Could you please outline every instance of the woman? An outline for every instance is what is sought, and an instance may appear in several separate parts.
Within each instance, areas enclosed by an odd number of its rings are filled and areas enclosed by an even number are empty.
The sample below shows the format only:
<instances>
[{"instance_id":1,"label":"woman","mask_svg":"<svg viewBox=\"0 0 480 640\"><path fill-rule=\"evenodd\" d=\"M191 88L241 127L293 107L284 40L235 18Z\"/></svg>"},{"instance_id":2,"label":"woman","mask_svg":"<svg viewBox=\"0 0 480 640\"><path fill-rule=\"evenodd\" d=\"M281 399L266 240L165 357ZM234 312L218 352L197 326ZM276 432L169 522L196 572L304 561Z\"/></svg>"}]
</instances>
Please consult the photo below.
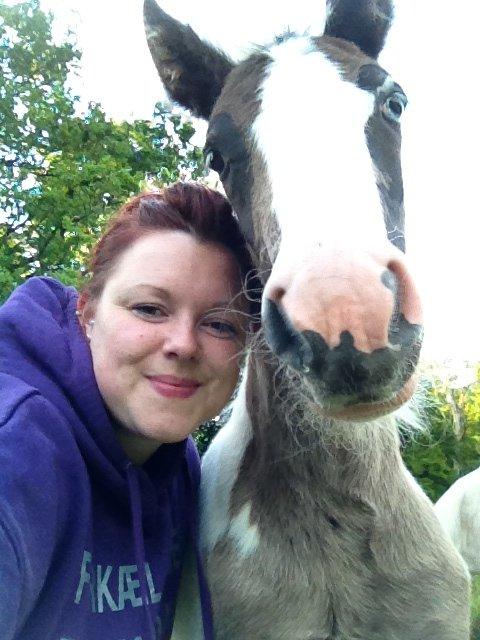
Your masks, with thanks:
<instances>
[{"instance_id":1,"label":"woman","mask_svg":"<svg viewBox=\"0 0 480 640\"><path fill-rule=\"evenodd\" d=\"M159 193L141 194L122 207L93 251L90 280L80 294L49 278L33 278L17 289L0 309L0 639L5 640L147 640L170 638L183 552L189 536L198 555L196 535L196 494L199 472L198 456L189 435L201 422L218 414L232 394L237 381L248 307L241 285L251 265L230 207L221 195L197 184L178 184ZM209 600L201 568L198 564L205 638L211 638Z\"/></svg>"}]
</instances>

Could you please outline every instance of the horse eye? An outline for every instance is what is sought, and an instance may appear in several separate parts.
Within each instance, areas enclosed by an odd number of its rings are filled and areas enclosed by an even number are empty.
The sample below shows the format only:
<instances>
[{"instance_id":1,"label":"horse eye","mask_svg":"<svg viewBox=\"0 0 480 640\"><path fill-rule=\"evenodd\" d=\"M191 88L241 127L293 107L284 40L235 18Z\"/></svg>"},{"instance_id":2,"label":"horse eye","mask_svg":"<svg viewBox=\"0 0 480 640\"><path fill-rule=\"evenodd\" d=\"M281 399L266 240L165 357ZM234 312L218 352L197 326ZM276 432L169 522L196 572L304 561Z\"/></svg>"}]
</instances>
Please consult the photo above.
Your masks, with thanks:
<instances>
[{"instance_id":1,"label":"horse eye","mask_svg":"<svg viewBox=\"0 0 480 640\"><path fill-rule=\"evenodd\" d=\"M220 176L225 168L225 163L221 155L218 151L212 149L206 152L205 159L205 163L207 168L216 171Z\"/></svg>"},{"instance_id":2,"label":"horse eye","mask_svg":"<svg viewBox=\"0 0 480 640\"><path fill-rule=\"evenodd\" d=\"M384 115L390 120L395 122L399 122L405 108L407 104L407 100L405 95L397 92L392 95L388 97L382 105L381 109Z\"/></svg>"}]
</instances>

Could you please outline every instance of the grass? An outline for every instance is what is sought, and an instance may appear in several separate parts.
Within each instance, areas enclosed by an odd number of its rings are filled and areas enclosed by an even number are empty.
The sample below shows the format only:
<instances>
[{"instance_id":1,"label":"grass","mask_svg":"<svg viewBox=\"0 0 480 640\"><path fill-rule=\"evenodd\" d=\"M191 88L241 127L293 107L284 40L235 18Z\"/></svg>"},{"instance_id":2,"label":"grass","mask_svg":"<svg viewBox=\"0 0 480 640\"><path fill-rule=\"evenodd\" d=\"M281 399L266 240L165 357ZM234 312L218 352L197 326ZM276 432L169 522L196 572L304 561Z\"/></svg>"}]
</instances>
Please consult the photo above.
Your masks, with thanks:
<instances>
[{"instance_id":1,"label":"grass","mask_svg":"<svg viewBox=\"0 0 480 640\"><path fill-rule=\"evenodd\" d=\"M480 576L476 576L472 581L472 604L471 608L472 618L472 631L471 640L480 640Z\"/></svg>"}]
</instances>

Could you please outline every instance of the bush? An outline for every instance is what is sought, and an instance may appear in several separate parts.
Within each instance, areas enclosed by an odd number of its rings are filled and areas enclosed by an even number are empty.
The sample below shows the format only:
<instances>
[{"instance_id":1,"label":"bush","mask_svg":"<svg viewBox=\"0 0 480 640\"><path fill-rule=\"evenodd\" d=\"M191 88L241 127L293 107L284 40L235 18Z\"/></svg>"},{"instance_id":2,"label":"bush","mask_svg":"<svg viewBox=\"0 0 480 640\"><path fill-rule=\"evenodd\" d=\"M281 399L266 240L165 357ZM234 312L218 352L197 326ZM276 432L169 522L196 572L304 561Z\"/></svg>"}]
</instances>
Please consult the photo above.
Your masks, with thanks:
<instances>
[{"instance_id":1,"label":"bush","mask_svg":"<svg viewBox=\"0 0 480 640\"><path fill-rule=\"evenodd\" d=\"M452 390L437 379L427 385L426 390L425 420L427 428L424 434L404 439L402 454L405 463L430 498L435 502L457 479L478 467L480 462L480 385L477 369L477 380L472 386Z\"/></svg>"}]
</instances>

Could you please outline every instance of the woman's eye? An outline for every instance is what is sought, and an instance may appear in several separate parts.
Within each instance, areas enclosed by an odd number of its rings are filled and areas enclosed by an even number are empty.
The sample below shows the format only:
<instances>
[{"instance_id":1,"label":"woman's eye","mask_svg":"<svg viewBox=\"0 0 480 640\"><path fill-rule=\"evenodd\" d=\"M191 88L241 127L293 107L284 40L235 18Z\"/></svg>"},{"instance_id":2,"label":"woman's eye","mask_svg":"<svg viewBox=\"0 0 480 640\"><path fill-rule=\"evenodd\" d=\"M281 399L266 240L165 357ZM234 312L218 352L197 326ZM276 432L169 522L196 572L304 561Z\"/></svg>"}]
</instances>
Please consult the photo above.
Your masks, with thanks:
<instances>
[{"instance_id":1,"label":"woman's eye","mask_svg":"<svg viewBox=\"0 0 480 640\"><path fill-rule=\"evenodd\" d=\"M132 307L132 310L136 316L137 315L147 318L151 319L155 319L160 318L165 316L165 311L160 307L154 305L148 304L140 304Z\"/></svg>"},{"instance_id":2,"label":"woman's eye","mask_svg":"<svg viewBox=\"0 0 480 640\"><path fill-rule=\"evenodd\" d=\"M218 320L206 320L202 323L208 333L217 337L226 339L236 337L238 332L235 326L231 323Z\"/></svg>"},{"instance_id":3,"label":"woman's eye","mask_svg":"<svg viewBox=\"0 0 480 640\"><path fill-rule=\"evenodd\" d=\"M396 92L387 98L384 102L381 107L382 112L386 118L394 122L399 122L402 115L407 105L407 100L406 96L402 93Z\"/></svg>"},{"instance_id":4,"label":"woman's eye","mask_svg":"<svg viewBox=\"0 0 480 640\"><path fill-rule=\"evenodd\" d=\"M217 150L211 149L206 151L205 158L205 164L207 168L216 171L219 175L223 174L227 165L226 164L221 154Z\"/></svg>"}]
</instances>

